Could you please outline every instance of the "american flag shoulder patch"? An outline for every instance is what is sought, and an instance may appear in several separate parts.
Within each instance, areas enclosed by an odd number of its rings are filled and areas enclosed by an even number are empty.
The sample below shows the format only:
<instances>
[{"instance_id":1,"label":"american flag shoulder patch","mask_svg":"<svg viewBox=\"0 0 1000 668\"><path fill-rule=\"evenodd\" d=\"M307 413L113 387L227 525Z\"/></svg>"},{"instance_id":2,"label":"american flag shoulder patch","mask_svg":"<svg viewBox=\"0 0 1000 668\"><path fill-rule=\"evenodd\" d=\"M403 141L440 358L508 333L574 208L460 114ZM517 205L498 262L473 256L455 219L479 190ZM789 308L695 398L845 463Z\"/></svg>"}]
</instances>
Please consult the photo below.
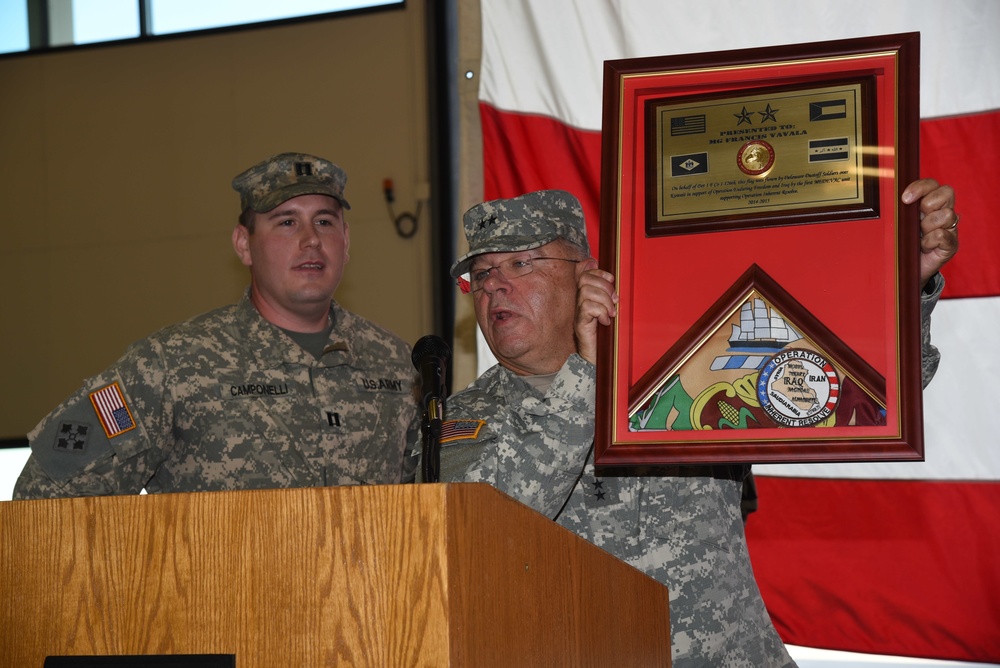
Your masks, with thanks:
<instances>
[{"instance_id":1,"label":"american flag shoulder patch","mask_svg":"<svg viewBox=\"0 0 1000 668\"><path fill-rule=\"evenodd\" d=\"M485 420L452 420L450 421L444 421L441 426L440 443L445 443L460 440L476 439L482 427L486 424Z\"/></svg>"},{"instance_id":2,"label":"american flag shoulder patch","mask_svg":"<svg viewBox=\"0 0 1000 668\"><path fill-rule=\"evenodd\" d=\"M90 398L98 418L109 439L120 435L137 427L117 381L90 394Z\"/></svg>"}]
</instances>

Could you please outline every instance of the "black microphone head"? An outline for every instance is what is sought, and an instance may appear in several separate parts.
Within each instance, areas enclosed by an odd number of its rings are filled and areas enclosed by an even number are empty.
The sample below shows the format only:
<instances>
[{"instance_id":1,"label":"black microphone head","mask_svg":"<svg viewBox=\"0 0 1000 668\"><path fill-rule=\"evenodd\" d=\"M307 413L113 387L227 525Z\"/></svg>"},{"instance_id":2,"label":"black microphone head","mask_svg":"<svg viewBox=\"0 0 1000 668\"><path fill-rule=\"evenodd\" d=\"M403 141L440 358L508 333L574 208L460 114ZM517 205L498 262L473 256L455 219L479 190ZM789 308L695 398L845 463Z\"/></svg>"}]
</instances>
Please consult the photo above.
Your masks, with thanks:
<instances>
[{"instance_id":1,"label":"black microphone head","mask_svg":"<svg viewBox=\"0 0 1000 668\"><path fill-rule=\"evenodd\" d=\"M450 360L451 354L450 346L439 336L435 335L427 335L420 338L416 343L413 348L411 356L411 360L415 367L419 370L423 361L429 357L446 363Z\"/></svg>"}]
</instances>

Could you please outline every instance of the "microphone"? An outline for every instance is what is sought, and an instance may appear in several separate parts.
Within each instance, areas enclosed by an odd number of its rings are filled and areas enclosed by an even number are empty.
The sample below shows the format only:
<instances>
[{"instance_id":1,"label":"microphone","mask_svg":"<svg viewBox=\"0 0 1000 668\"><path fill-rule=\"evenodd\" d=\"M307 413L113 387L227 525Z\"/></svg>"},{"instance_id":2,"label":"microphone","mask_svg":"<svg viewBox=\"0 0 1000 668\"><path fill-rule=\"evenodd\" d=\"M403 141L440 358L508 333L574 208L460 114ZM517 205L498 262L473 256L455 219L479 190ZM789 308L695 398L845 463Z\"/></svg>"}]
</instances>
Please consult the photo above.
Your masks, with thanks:
<instances>
[{"instance_id":1,"label":"microphone","mask_svg":"<svg viewBox=\"0 0 1000 668\"><path fill-rule=\"evenodd\" d=\"M421 388L422 406L426 411L434 401L443 402L446 392L445 374L451 355L451 350L449 346L441 337L434 335L426 335L418 340L412 349L411 360L421 377Z\"/></svg>"},{"instance_id":2,"label":"microphone","mask_svg":"<svg viewBox=\"0 0 1000 668\"><path fill-rule=\"evenodd\" d=\"M425 482L435 482L439 481L440 457L440 437L445 398L447 393L445 378L447 366L451 356L451 349L441 337L434 335L426 335L417 341L412 350L411 360L421 377L421 401L425 419L423 427L424 447L422 461L423 478Z\"/></svg>"}]
</instances>

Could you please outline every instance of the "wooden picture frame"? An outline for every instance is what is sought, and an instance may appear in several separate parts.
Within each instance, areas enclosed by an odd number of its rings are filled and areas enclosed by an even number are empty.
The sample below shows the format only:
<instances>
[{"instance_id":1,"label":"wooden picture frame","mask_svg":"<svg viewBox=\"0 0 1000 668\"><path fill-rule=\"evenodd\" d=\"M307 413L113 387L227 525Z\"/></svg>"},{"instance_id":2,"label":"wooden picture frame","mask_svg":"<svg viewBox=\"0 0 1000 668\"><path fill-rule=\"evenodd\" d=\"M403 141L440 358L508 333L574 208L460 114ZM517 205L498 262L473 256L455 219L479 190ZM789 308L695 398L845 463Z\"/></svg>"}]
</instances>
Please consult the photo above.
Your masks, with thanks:
<instances>
[{"instance_id":1,"label":"wooden picture frame","mask_svg":"<svg viewBox=\"0 0 1000 668\"><path fill-rule=\"evenodd\" d=\"M595 453L598 465L614 465L921 460L923 456L919 293L919 214L916 206L902 206L900 194L917 177L919 165L919 33L689 55L605 62L600 257L602 267L614 274L620 298L618 318L600 332Z\"/></svg>"}]
</instances>

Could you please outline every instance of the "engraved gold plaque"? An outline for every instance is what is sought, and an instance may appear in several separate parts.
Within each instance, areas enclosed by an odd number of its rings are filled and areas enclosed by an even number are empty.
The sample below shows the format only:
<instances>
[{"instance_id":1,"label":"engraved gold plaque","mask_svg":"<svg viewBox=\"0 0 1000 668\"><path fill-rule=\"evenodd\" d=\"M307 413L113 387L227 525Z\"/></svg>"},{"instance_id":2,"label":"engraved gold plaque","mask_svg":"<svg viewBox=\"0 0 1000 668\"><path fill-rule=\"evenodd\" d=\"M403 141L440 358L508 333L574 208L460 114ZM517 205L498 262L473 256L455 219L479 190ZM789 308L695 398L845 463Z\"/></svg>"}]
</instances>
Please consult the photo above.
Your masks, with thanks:
<instances>
[{"instance_id":1,"label":"engraved gold plaque","mask_svg":"<svg viewBox=\"0 0 1000 668\"><path fill-rule=\"evenodd\" d=\"M701 102L662 103L650 102L654 133L651 145L656 201L655 224L729 215L836 205L863 205L865 172L863 160L862 84L856 84L724 98Z\"/></svg>"}]
</instances>

